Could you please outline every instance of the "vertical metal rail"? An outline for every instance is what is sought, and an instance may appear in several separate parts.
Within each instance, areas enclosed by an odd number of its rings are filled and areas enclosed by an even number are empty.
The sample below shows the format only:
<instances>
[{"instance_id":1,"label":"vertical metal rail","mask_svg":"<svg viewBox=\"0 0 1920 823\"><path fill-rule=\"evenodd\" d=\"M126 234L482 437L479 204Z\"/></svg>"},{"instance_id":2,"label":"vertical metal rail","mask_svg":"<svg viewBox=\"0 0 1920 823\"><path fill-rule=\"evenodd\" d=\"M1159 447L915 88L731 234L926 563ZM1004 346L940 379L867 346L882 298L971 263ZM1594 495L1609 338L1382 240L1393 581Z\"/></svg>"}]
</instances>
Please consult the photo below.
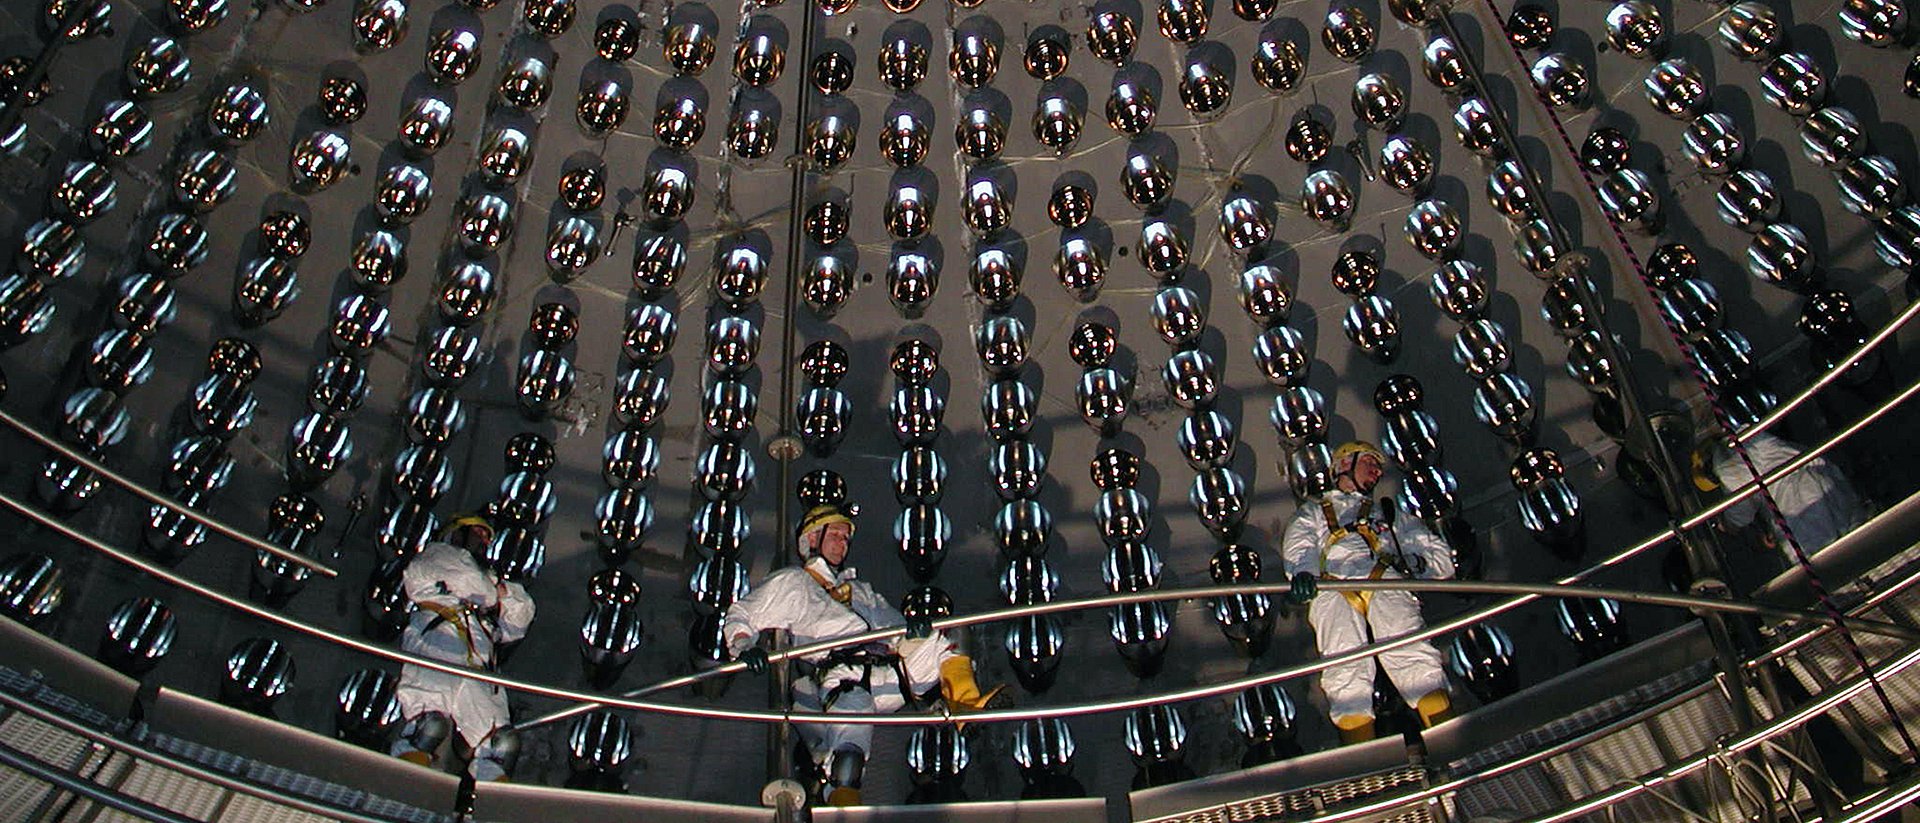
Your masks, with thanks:
<instances>
[{"instance_id":1,"label":"vertical metal rail","mask_svg":"<svg viewBox=\"0 0 1920 823\"><path fill-rule=\"evenodd\" d=\"M801 32L794 72L798 88L792 155L787 159L792 169L787 217L786 279L780 311L782 340L779 362L779 426L770 451L779 460L778 483L775 489L777 550L771 566L778 568L785 564L796 538L791 534L794 514L787 490L793 486L793 462L800 454L794 441L794 366L797 332L795 320L803 272L804 202L809 169L806 154L806 130L814 97L805 82L815 44L817 10L812 0L800 0ZM793 745L791 727L786 724L772 724L769 735L769 782L791 778ZM784 662L778 663L768 682L770 704L777 709L786 707L790 697L791 667ZM775 811L780 821L785 823L799 812L788 808L791 798L783 794Z\"/></svg>"}]
</instances>

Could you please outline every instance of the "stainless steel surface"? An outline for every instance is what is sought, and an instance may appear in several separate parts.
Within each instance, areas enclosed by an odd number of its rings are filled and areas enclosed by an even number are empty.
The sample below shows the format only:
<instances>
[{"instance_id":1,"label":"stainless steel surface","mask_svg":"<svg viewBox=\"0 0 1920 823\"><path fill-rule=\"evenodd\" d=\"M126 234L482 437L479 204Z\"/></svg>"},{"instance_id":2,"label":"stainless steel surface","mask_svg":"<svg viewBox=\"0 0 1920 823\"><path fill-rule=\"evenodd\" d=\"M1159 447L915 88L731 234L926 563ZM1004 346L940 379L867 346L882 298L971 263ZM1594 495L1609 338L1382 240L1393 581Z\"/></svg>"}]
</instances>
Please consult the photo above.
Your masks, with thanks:
<instances>
[{"instance_id":1,"label":"stainless steel surface","mask_svg":"<svg viewBox=\"0 0 1920 823\"><path fill-rule=\"evenodd\" d=\"M192 63L183 88L135 98L152 122L154 147L110 163L119 204L76 233L90 253L45 287L60 320L7 354L8 413L47 429L80 370L74 356L107 325L95 308L118 279L146 267L138 252L149 219L173 208L171 164L206 146L228 158L229 187L209 186L207 259L175 283L176 320L151 336L156 373L123 399L133 424L110 466L155 488L176 435L167 429L211 339L238 333L266 354L257 425L231 442L238 465L211 514L254 534L283 484L284 431L307 410L304 375L329 349L335 306L360 292L380 296L392 326L366 359L369 392L350 421L354 453L311 494L341 555L314 561L342 576L315 582L276 612L339 635L355 634L362 582L377 562L389 465L405 445L404 408L425 382L456 392L470 418L443 453L451 480L433 513L441 519L495 497L509 435L536 430L557 444L544 570L532 586L544 612L508 674L573 687L582 586L603 566L602 520L614 525L623 568L641 580L645 638L618 691L689 672L690 576L709 549L681 538L703 503L689 478L705 446L704 328L729 309L709 293L710 262L741 242L767 267L760 305L744 312L768 339L742 384L761 393L743 452L758 458L757 483L742 500L746 569L754 575L785 562L794 478L820 467L840 469L867 512L856 550L863 574L892 596L913 585L884 534L897 513L886 468L900 452L884 417L894 382L883 365L896 340L913 335L941 345L945 367L933 384L950 412L931 452L945 467L946 562L934 580L969 614L999 605L995 450L971 409L992 378L972 361L974 329L990 316L1016 316L1030 333L1021 380L1034 397L1030 442L1046 460L1034 498L1052 518L1051 564L1067 599L1103 590L1095 491L1081 468L1101 445L1120 443L1146 458L1147 533L1169 590L1203 581L1217 541L1187 503L1186 460L1220 440L1178 436L1188 415L1156 377L1168 349L1151 311L1161 288L1129 259L1142 224L1161 219L1188 243L1182 287L1196 298L1217 413L1237 435L1225 465L1243 482L1248 519L1239 542L1269 559L1289 503L1286 449L1257 422L1282 378L1317 393L1328 438L1384 432L1367 400L1381 376L1400 370L1422 378L1461 512L1479 529L1491 578L1556 581L1589 564L1550 557L1521 530L1504 471L1513 449L1484 435L1448 351L1457 321L1420 299L1428 261L1397 240L1409 204L1368 176L1376 145L1297 165L1277 145L1297 109L1319 106L1332 142L1387 140L1345 115L1358 76L1378 73L1408 93L1403 129L1433 154L1432 189L1462 218L1462 250L1491 294L1480 311L1507 333L1509 368L1532 388L1540 441L1563 455L1609 579L1653 581L1655 540L1615 553L1665 520L1614 479L1614 446L1587 420L1587 390L1559 369L1563 343L1533 313L1544 289L1506 249L1498 213L1480 203L1481 163L1448 135L1453 113L1412 66L1427 42L1376 3L1350 66L1317 42L1326 7L1277 3L1272 24L1248 22L1218 3L1198 44L1170 42L1146 8L921 5L901 13L863 3L820 16L807 5L576 4L571 28L524 19L522 6L411 8L411 30L383 51L356 51L356 3L239 5L114 3L115 36L61 44L49 100L24 111L26 153L4 164L4 220L18 235L42 216L44 197L115 97L126 55L162 34ZM1097 614L1062 625L1073 676L1025 704L1045 708L1224 682L1312 658L1300 621L1279 619L1271 652L1252 662L1230 657L1203 602L1174 607L1169 666L1144 683L1127 675ZM1713 285L1778 387L1813 383L1790 327L1796 299L1720 268L1746 241L1709 214L1714 190L1678 176L1653 181L1667 216L1708 258ZM1793 120L1771 107L1727 108L1827 270L1877 316L1900 315L1897 279L1859 238L1809 218L1845 205L1770 147L1796 145ZM644 719L634 770L665 795L741 798L763 783L758 730ZM646 530L633 502L601 518L607 436L631 424L623 393L622 321L642 303L673 311L686 335L663 350L650 424ZM895 241L880 218L896 174L876 139L895 104L911 104L932 138L914 183L933 193L930 234L917 251L945 274L918 319L884 284ZM1577 130L1604 117L1630 121L1634 153L1678 156L1683 127L1641 109L1637 61L1582 48L1603 36L1603 8L1563 8L1560 36L1587 79L1594 107L1566 115ZM1245 354L1274 338L1233 317L1240 269L1233 238L1261 234L1258 220L1216 237L1218 208L1240 196L1266 206L1274 281L1287 287L1297 373ZM1896 133L1912 109L1859 49L1825 52L1804 43L1830 26L1826 11L1792 17L1794 46L1817 57L1831 97L1863 113L1877 153L1911 168L1913 147ZM244 329L228 316L234 276L252 259L261 216L288 209L308 216L314 241L292 268L303 292L265 327ZM1570 224L1559 248L1610 247L1594 209L1561 191L1571 171L1540 120L1514 104L1528 92L1526 74L1485 60L1489 100L1513 117L1520 155L1544 173L1535 194ZM844 435L832 457L772 457L796 424L793 364L806 344L829 338L850 352ZM1627 358L1607 361L1645 384L1654 408L1698 397L1660 336L1655 311L1602 259L1594 275ZM485 258L494 302L443 348L435 280L477 249L460 230L467 198L497 196L517 224ZM1383 244L1379 296L1397 312L1400 362L1377 366L1337 328L1351 301L1323 276L1348 240ZM1078 426L1080 369L1060 345L1083 314L1118 329L1116 372L1135 387L1116 438ZM1048 190L1063 171L1094 196L1075 231L1106 257L1103 287L1086 304L1049 284ZM535 335L520 331L535 307L554 301L577 308L581 330L563 371L544 357L540 376L573 375L573 390L540 420L523 419L517 369ZM739 150L722 123L751 106L801 153L816 109L847 118L856 146L832 175ZM1085 114L1123 74L1156 93L1156 121L1138 142L1089 117L1064 155L1026 127L1044 97ZM706 135L673 160L688 171L693 205L671 230L652 221L657 108L684 95L705 102ZM431 180L431 203L395 234L404 268L355 269L352 252L375 227L375 180L405 161ZM847 238L832 246L844 286L838 315L823 318L792 297L822 249L794 217L827 196L852 206ZM1716 100L1750 98L1758 71L1711 54L1711 9L1668 8L1668 48L1705 70ZM129 595L158 592L137 575L78 560L69 619L52 630L77 647L93 643L98 616ZM182 612L182 646L154 675L168 684L205 691L197 659L257 630L204 608ZM1025 277L1015 298L997 274L970 296L975 230L1000 220L962 202L978 176L992 177L1011 211L996 247ZM1308 170L1337 169L1351 187L1353 232L1330 236L1288 204ZM1140 216L1117 184L1134 143L1150 144L1169 176L1168 215ZM1565 667L1569 655L1518 603L1493 613L1517 638L1529 680ZM876 59L895 22L911 28L929 63L911 96L882 85ZM354 165L328 187L297 187L290 156L319 132L339 135ZM118 547L136 542L146 510L101 496L71 524ZM236 146L206 143L206 102L232 85L259 89L270 118L221 117ZM449 140L427 159L397 129L423 95L450 102ZM627 248L666 237L679 249L679 284L628 284ZM604 79L625 90L626 122L601 137L576 124L579 94ZM985 87L981 60L942 61L977 14L998 20L1000 67ZM1001 119L999 159L976 165L945 137L974 110ZM200 550L178 572L238 599L252 564ZM484 136L505 125L521 130L530 148L513 179L486 182ZM1107 792L1126 780L1116 723L1077 728ZM315 643L294 646L314 695L365 662ZM1057 24L1069 65L1049 81L1022 72L1023 40ZM561 183L583 164L605 169L604 201L578 213ZM1000 797L1010 774L997 729L968 781ZM811 57L844 46L848 67L835 98L813 95ZM1504 35L1480 14L1459 16L1458 47L1485 59ZM632 59L593 58L602 17L638 30ZM731 712L764 708L762 690L740 687L687 700ZM997 629L969 641L990 680L1007 677ZM43 40L36 10L0 22L29 55ZM329 707L297 687L287 721L318 728ZM1309 741L1328 736L1310 689L1296 694ZM772 81L756 88L732 75L734 47L763 33L743 74ZM1215 707L1201 703L1197 739L1232 737ZM1194 751L1203 772L1227 766L1233 746L1222 741ZM1449 596L1429 597L1436 624L1461 629ZM1796 397L1802 419L1845 393ZM349 501L363 494L375 510L346 528ZM1088 12L1107 12L1100 44L1087 43ZM1234 88L1224 112L1204 113L1225 78ZM1188 72L1189 55L1223 54L1230 62ZM778 79L757 77L776 47L785 53ZM1192 333L1184 311L1166 314L1175 340ZM875 797L898 799L900 780L881 778ZM1184 11L1171 30L1184 38L1200 25ZM690 741L697 753L672 763L660 755ZM897 739L875 761L898 773ZM515 706L521 718L553 707L541 699ZM494 102L504 72L518 104ZM564 225L557 259L546 240Z\"/></svg>"}]
</instances>

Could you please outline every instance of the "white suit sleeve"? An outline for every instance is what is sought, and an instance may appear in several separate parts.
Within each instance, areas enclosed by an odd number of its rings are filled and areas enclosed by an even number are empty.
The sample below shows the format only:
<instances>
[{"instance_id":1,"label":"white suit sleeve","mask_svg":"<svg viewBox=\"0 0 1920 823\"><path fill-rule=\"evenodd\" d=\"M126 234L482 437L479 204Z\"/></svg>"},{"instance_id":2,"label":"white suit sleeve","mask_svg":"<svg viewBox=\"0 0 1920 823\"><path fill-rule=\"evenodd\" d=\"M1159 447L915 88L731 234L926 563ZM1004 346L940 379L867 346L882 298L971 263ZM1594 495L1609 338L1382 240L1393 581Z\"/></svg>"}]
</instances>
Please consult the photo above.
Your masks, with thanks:
<instances>
[{"instance_id":1,"label":"white suit sleeve","mask_svg":"<svg viewBox=\"0 0 1920 823\"><path fill-rule=\"evenodd\" d=\"M863 581L854 583L856 611L876 629L889 628L904 625L906 621L904 615L884 597L879 595L871 585Z\"/></svg>"},{"instance_id":2,"label":"white suit sleeve","mask_svg":"<svg viewBox=\"0 0 1920 823\"><path fill-rule=\"evenodd\" d=\"M506 594L499 602L499 620L497 632L497 642L510 643L524 638L535 614L535 603L522 584L510 581L504 584Z\"/></svg>"},{"instance_id":3,"label":"white suit sleeve","mask_svg":"<svg viewBox=\"0 0 1920 823\"><path fill-rule=\"evenodd\" d=\"M1754 475L1748 471L1745 463L1738 455L1723 446L1715 449L1715 472L1724 489L1731 494L1754 481ZM1733 527L1743 527L1753 522L1758 514L1760 499L1756 493L1736 503L1722 512L1721 517L1726 524ZM1763 472L1768 471L1762 461L1759 466ZM1756 460L1760 460L1760 454L1751 454Z\"/></svg>"},{"instance_id":4,"label":"white suit sleeve","mask_svg":"<svg viewBox=\"0 0 1920 823\"><path fill-rule=\"evenodd\" d=\"M763 583L735 602L727 611L723 627L729 653L736 656L756 643L759 635L764 630L789 628L799 604L798 593L791 584L792 570L783 570L768 577Z\"/></svg>"},{"instance_id":5,"label":"white suit sleeve","mask_svg":"<svg viewBox=\"0 0 1920 823\"><path fill-rule=\"evenodd\" d=\"M1313 505L1313 501L1299 506L1284 532L1281 549L1284 570L1289 578L1302 571L1317 575L1320 573L1322 553L1326 538L1324 523L1312 517L1308 505Z\"/></svg>"},{"instance_id":6,"label":"white suit sleeve","mask_svg":"<svg viewBox=\"0 0 1920 823\"><path fill-rule=\"evenodd\" d=\"M1416 518L1409 517L1395 523L1394 529L1398 533L1401 551L1407 555L1420 557L1424 564L1424 572L1420 576L1426 579L1443 580L1454 577L1456 570L1452 551L1445 539L1431 531L1424 522Z\"/></svg>"}]
</instances>

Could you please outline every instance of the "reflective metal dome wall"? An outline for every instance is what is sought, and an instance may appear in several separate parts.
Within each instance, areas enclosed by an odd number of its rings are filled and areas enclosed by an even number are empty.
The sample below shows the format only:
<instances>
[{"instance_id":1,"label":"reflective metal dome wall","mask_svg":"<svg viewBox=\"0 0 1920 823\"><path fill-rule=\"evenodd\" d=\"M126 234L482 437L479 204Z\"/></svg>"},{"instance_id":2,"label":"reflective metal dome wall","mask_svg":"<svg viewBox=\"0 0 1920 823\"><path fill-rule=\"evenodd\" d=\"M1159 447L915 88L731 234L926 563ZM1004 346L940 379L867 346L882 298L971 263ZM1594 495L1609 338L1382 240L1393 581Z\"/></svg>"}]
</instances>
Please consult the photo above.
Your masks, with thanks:
<instances>
[{"instance_id":1,"label":"reflective metal dome wall","mask_svg":"<svg viewBox=\"0 0 1920 823\"><path fill-rule=\"evenodd\" d=\"M343 571L315 580L273 556L250 557L178 513L128 501L75 464L23 450L9 483L85 526L207 582L342 633L390 637L398 624L397 565L458 514L492 505L503 525L486 558L528 584L542 611L508 674L616 692L717 663L718 613L788 554L802 502L840 496L861 506L854 562L880 590L933 614L1164 587L1283 579L1276 544L1297 498L1329 483L1328 448L1355 437L1381 443L1395 463L1408 513L1449 529L1466 568L1490 579L1551 580L1665 525L1617 447L1623 390L1645 411L1703 406L1702 377L1742 425L1880 325L1920 250L1902 173L1917 167L1892 30L1868 17L1813 19L1787 3L1562 5L1555 16L1461 2L1444 27L1423 25L1439 4L1404 2L897 3L265 2L112 0L19 10L0 39L11 84L66 24L48 79L0 117L1 224L18 245L0 294L7 409L171 498ZM67 568L61 639L91 649L114 614L116 639L163 683L235 698L326 734L349 708L357 735L384 724L359 659L254 626L63 547L24 543ZM1104 715L949 739L885 730L868 776L871 798L905 799L910 757L928 774L963 769L967 797L1017 797L1022 767L1052 774L1069 758L1093 794L1123 791L1139 762L1220 772L1289 731L1310 751L1332 741L1317 687L1290 681L1282 691L1183 705L1150 723ZM966 642L988 679L1018 681L1029 704L1160 692L1311 659L1311 632L1276 599L1081 612L972 631ZM528 747L519 778L560 785L572 770L620 770L634 792L746 803L765 779L763 727L640 715L627 726L598 715ZM1500 695L1592 656L1562 639L1548 603L1456 643L1458 694ZM1671 624L1677 615L1612 608L1595 636ZM737 679L725 693L680 697L763 708L761 683ZM165 616L170 652L124 626L143 595L143 626ZM1495 684L1474 682L1473 649L1507 653ZM1623 583L1658 579L1655 557L1618 572ZM1452 614L1468 601L1433 595L1429 615ZM515 697L520 717L556 707Z\"/></svg>"}]
</instances>

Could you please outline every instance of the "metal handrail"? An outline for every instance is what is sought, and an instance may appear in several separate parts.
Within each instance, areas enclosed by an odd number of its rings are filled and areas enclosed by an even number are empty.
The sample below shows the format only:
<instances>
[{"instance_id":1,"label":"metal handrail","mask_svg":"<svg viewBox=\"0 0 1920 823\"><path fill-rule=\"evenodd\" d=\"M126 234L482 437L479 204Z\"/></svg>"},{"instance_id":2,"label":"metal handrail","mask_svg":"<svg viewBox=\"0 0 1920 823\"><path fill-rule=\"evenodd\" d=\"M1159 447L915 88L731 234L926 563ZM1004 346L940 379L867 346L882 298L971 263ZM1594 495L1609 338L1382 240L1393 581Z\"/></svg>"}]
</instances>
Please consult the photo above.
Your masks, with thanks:
<instances>
[{"instance_id":1,"label":"metal handrail","mask_svg":"<svg viewBox=\"0 0 1920 823\"><path fill-rule=\"evenodd\" d=\"M1774 609L1730 601L1604 589L1574 588L1573 583L1676 535L1672 528L1660 536L1619 553L1583 571L1551 584L1503 583L1469 583L1458 581L1328 581L1322 588L1332 591L1395 587L1415 591L1493 591L1522 593L1508 600L1399 637L1348 652L1249 677L1159 695L1022 710L998 710L969 715L969 722L1008 721L1093 714L1211 697L1299 677L1452 632L1543 597L1622 596L1679 607L1713 609ZM577 704L568 714L603 706L711 719L809 723L862 723L876 725L910 725L928 722L925 714L831 714L796 710L772 711L730 710L592 694L499 676L405 653L330 631L225 595L77 530L7 494L0 494L0 504L52 529L63 536L142 571L166 583L297 632L378 657ZM1036 615L1132 603L1287 591L1285 583L1159 591L1017 607L934 622L937 628L948 628ZM1900 395L1812 451L1744 487L1726 504L1702 513L1681 528L1691 528L1726 506L1809 461L1919 392L1919 381ZM902 628L843 638L783 652L781 659L904 634ZM664 683L683 684L743 670L745 666L736 662ZM1777 609L1777 613L1827 623L1827 616ZM672 687L658 684L639 693Z\"/></svg>"},{"instance_id":2,"label":"metal handrail","mask_svg":"<svg viewBox=\"0 0 1920 823\"><path fill-rule=\"evenodd\" d=\"M1850 679L1846 686L1832 690L1809 703L1756 728L1729 739L1723 739L1699 755L1638 779L1626 781L1626 785L1587 798L1550 814L1530 819L1527 823L1556 823L1577 818L1623 801L1640 793L1682 778L1716 760L1742 753L1783 733L1792 731L1870 688L1874 678L1882 680L1900 673L1920 662L1920 649L1913 649L1896 661L1884 665L1873 671L1871 679L1866 673Z\"/></svg>"},{"instance_id":3,"label":"metal handrail","mask_svg":"<svg viewBox=\"0 0 1920 823\"><path fill-rule=\"evenodd\" d=\"M68 733L86 738L92 742L181 773L198 780L332 820L346 820L355 823L393 823L391 818L370 816L352 810L318 802L239 779L188 760L149 748L81 723L17 695L0 690L0 703L15 711Z\"/></svg>"},{"instance_id":4,"label":"metal handrail","mask_svg":"<svg viewBox=\"0 0 1920 823\"><path fill-rule=\"evenodd\" d=\"M1714 689L1717 681L1709 679L1665 696L1653 703L1545 748L1536 750L1518 758L1476 768L1471 774L1445 781L1411 794L1399 795L1356 806L1344 808L1315 818L1315 823L1336 823L1385 811L1405 804L1437 798L1570 752L1629 727L1641 723ZM1877 591L1872 598L1854 608L1848 615L1850 623L1871 609L1897 596L1910 593L1911 587L1920 583L1920 571L1916 571L1899 582ZM1792 638L1790 642L1770 648L1743 664L1748 668L1763 665L1789 652L1801 643L1834 631L1834 625L1829 623Z\"/></svg>"},{"instance_id":5,"label":"metal handrail","mask_svg":"<svg viewBox=\"0 0 1920 823\"><path fill-rule=\"evenodd\" d=\"M1544 595L1524 594L1390 640L1382 641L1366 648L1364 653L1349 653L1311 663L1229 681L1216 687L1200 687L1168 695L1166 701L1123 700L1124 705L1090 708L1106 704L1070 704L1054 715L1026 713L988 712L969 716L970 722L1095 713L1159 702L1177 702L1208 697L1311 674L1328 667L1437 637L1520 607ZM1896 397L1811 450L1732 491L1727 500L1707 508L1674 527L1658 533L1583 570L1554 581L1556 593L1603 570L1619 564L1707 522L1715 516L1822 455L1920 392L1920 380ZM709 672L676 678L629 691L626 696L637 696L686 685L721 672L739 671L738 664L729 664ZM593 709L595 705L571 708L519 724L524 727ZM936 621L936 627L968 625L956 619ZM994 613L1015 612L1014 618L1037 612L1019 608ZM596 705L615 705L609 700L599 700ZM858 718L863 716L848 714L839 716ZM866 641L849 639L848 643Z\"/></svg>"},{"instance_id":6,"label":"metal handrail","mask_svg":"<svg viewBox=\"0 0 1920 823\"><path fill-rule=\"evenodd\" d=\"M242 544L304 567L323 577L336 578L339 572L329 566L241 531L237 528L167 497L115 471L89 456L48 435L4 410L0 410L0 422L62 457L72 461L149 502L165 507Z\"/></svg>"},{"instance_id":7,"label":"metal handrail","mask_svg":"<svg viewBox=\"0 0 1920 823\"><path fill-rule=\"evenodd\" d=\"M1842 376L1902 329L1920 313L1920 299L1912 302L1885 326L1811 384L1777 407L1751 426L1733 436L1738 442L1746 442L1774 425Z\"/></svg>"},{"instance_id":8,"label":"metal handrail","mask_svg":"<svg viewBox=\"0 0 1920 823\"><path fill-rule=\"evenodd\" d=\"M195 823L195 821L154 804L105 787L44 762L4 743L0 743L0 764L20 771L34 778L123 812L157 823Z\"/></svg>"},{"instance_id":9,"label":"metal handrail","mask_svg":"<svg viewBox=\"0 0 1920 823\"><path fill-rule=\"evenodd\" d=\"M423 667L516 690L591 706L604 706L714 719L836 724L911 725L928 722L928 715L732 710L595 695L477 671L340 635L217 592L101 541L39 511L8 494L0 493L0 503L72 540L180 588L298 632L388 660ZM1382 590L1525 593L1516 600L1546 596L1608 598L1668 606L1744 613L1825 622L1825 615L1780 607L1683 595L1540 584L1401 580L1326 581L1320 588L1332 592ZM1017 607L934 621L942 629L1021 617L1145 602L1252 594L1278 594L1288 590L1288 584L1277 583L1151 591ZM1245 686L1227 683L1172 695L1037 709L983 712L969 717L970 722L1006 721L1107 712L1166 702L1176 702L1235 691ZM1328 667L1374 656L1382 647L1414 641L1404 638L1262 675L1266 683L1314 673ZM799 647L778 653L783 659L904 634L904 626ZM1920 638L1913 628L1863 620L1860 627L1906 638ZM690 677L689 682L745 669L736 661Z\"/></svg>"}]
</instances>

